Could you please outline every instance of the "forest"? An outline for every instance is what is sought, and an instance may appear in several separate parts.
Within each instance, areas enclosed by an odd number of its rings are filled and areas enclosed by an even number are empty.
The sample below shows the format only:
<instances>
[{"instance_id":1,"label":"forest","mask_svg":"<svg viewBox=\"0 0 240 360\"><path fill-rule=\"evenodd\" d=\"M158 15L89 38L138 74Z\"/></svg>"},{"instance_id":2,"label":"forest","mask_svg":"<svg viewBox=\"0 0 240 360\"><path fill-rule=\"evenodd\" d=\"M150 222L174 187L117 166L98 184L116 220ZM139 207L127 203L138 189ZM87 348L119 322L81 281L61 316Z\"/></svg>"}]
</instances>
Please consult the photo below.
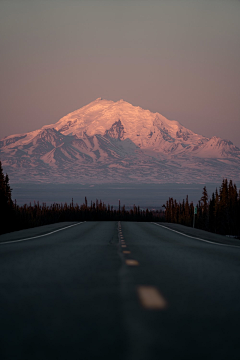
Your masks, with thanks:
<instances>
[{"instance_id":1,"label":"forest","mask_svg":"<svg viewBox=\"0 0 240 360\"><path fill-rule=\"evenodd\" d=\"M100 200L89 204L86 196L83 205L74 204L73 198L69 205L66 203L62 204L55 203L49 206L44 203L40 205L39 202L27 205L19 206L12 198L11 189L8 174L4 175L2 165L0 160L0 234L9 232L58 222L69 221L162 221L170 223L176 223L191 227L193 226L200 229L219 234L240 238L240 192L231 180L223 179L222 183L218 189L209 198L206 186L204 186L202 196L197 205L189 203L188 196L182 202L178 202L171 197L163 206L164 210L157 211L144 209L134 205L130 210L126 210L125 206L120 206L120 200L118 210Z\"/></svg>"},{"instance_id":2,"label":"forest","mask_svg":"<svg viewBox=\"0 0 240 360\"><path fill-rule=\"evenodd\" d=\"M189 203L188 196L182 202L178 202L172 198L169 199L164 206L165 208L165 221L168 222L181 224L187 226L195 226L196 228L219 234L232 236L240 239L240 191L238 191L236 186L231 180L223 179L221 186L213 192L211 197L209 198L206 186L204 186L202 196L195 208L193 203ZM194 215L195 210L196 214Z\"/></svg>"},{"instance_id":3,"label":"forest","mask_svg":"<svg viewBox=\"0 0 240 360\"><path fill-rule=\"evenodd\" d=\"M28 228L66 221L135 221L163 221L164 217L164 211L150 211L147 209L142 209L134 204L132 209L126 210L125 206L120 206L116 209L98 199L94 202L88 203L86 196L83 205L74 204L73 200L68 204L66 203L62 204L55 203L49 206L44 203L40 205L39 202L27 205L19 206L16 202L12 200L12 190L10 186L8 174L4 175L2 165L0 160L0 216L1 220L0 229L0 234Z\"/></svg>"}]
</instances>

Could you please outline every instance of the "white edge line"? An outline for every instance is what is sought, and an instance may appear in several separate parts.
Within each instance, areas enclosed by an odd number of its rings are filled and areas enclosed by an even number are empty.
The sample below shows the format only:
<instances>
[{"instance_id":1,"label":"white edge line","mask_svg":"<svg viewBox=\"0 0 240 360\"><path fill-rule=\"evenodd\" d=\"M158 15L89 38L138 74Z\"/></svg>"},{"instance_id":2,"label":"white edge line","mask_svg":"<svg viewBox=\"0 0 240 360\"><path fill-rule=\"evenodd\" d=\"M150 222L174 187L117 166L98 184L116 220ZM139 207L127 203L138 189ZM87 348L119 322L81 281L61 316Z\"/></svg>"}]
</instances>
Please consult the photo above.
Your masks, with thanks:
<instances>
[{"instance_id":1,"label":"white edge line","mask_svg":"<svg viewBox=\"0 0 240 360\"><path fill-rule=\"evenodd\" d=\"M0 245L9 244L13 243L26 241L37 238L46 236L63 230L74 226L82 224L84 222L79 222L81 223L77 223L60 229L53 231L52 232L41 235L36 236L28 238L21 239L17 240L12 240L11 242L11 240L3 242L0 242ZM25 230L27 230L26 228Z\"/></svg>"},{"instance_id":2,"label":"white edge line","mask_svg":"<svg viewBox=\"0 0 240 360\"><path fill-rule=\"evenodd\" d=\"M215 242L213 242L200 238L188 235L172 229L162 225L152 222L152 224L154 224L158 226L162 227L166 229L177 233L189 238L191 238L205 242L216 245L223 246L231 247L240 248L240 246L233 245L227 244L223 244Z\"/></svg>"}]
</instances>

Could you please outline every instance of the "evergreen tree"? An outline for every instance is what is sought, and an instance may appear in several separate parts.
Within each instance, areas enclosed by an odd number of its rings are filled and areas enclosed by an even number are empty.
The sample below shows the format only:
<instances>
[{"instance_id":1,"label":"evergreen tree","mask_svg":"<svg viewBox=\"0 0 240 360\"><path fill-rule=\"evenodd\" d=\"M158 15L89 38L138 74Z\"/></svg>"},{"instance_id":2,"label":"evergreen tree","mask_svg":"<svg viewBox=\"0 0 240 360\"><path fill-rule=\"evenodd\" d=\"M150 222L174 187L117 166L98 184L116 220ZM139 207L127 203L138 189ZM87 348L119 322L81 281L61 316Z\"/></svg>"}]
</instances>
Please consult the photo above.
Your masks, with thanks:
<instances>
[{"instance_id":1,"label":"evergreen tree","mask_svg":"<svg viewBox=\"0 0 240 360\"><path fill-rule=\"evenodd\" d=\"M202 195L201 200L200 206L201 210L200 214L201 222L201 228L207 230L208 228L208 195L207 191L206 186L204 186Z\"/></svg>"},{"instance_id":2,"label":"evergreen tree","mask_svg":"<svg viewBox=\"0 0 240 360\"><path fill-rule=\"evenodd\" d=\"M14 229L15 223L13 208L13 203L11 197L11 190L9 182L9 178L8 175L4 176L2 165L0 160L0 233L3 233Z\"/></svg>"},{"instance_id":3,"label":"evergreen tree","mask_svg":"<svg viewBox=\"0 0 240 360\"><path fill-rule=\"evenodd\" d=\"M185 209L185 225L187 226L191 226L191 221L192 223L190 213L190 208L188 199L188 195L186 196Z\"/></svg>"},{"instance_id":4,"label":"evergreen tree","mask_svg":"<svg viewBox=\"0 0 240 360\"><path fill-rule=\"evenodd\" d=\"M12 190L9 183L9 179L8 174L6 174L5 179L5 189L7 200L8 205L11 207L13 206L13 203L11 195Z\"/></svg>"},{"instance_id":5,"label":"evergreen tree","mask_svg":"<svg viewBox=\"0 0 240 360\"><path fill-rule=\"evenodd\" d=\"M228 194L228 181L227 179L223 179L222 184L220 188L220 192L219 211L219 232L225 234L223 233L228 234L229 232L229 221Z\"/></svg>"},{"instance_id":6,"label":"evergreen tree","mask_svg":"<svg viewBox=\"0 0 240 360\"><path fill-rule=\"evenodd\" d=\"M216 194L212 193L212 198L210 199L209 206L209 230L212 232L216 231L215 230L215 217L214 213L215 203L215 195Z\"/></svg>"}]
</instances>

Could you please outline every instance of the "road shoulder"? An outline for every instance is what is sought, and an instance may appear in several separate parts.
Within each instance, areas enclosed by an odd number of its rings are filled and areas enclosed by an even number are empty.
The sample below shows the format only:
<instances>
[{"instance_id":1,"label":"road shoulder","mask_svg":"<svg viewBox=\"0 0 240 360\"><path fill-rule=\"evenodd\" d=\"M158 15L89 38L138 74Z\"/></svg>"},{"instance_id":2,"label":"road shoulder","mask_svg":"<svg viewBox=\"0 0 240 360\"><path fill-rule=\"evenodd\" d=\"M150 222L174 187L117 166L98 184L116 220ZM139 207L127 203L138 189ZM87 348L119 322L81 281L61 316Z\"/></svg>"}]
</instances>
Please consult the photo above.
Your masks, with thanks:
<instances>
[{"instance_id":1,"label":"road shoulder","mask_svg":"<svg viewBox=\"0 0 240 360\"><path fill-rule=\"evenodd\" d=\"M27 229L24 229L0 235L0 243L9 241L9 242L23 239L28 238L39 236L58 230L75 224L78 222L60 222L58 223L50 224Z\"/></svg>"},{"instance_id":2,"label":"road shoulder","mask_svg":"<svg viewBox=\"0 0 240 360\"><path fill-rule=\"evenodd\" d=\"M155 223L159 225L181 233L194 238L199 238L208 241L226 245L240 246L240 240L221 235L220 235L202 230L178 224L172 223L165 223L161 222L159 223Z\"/></svg>"}]
</instances>

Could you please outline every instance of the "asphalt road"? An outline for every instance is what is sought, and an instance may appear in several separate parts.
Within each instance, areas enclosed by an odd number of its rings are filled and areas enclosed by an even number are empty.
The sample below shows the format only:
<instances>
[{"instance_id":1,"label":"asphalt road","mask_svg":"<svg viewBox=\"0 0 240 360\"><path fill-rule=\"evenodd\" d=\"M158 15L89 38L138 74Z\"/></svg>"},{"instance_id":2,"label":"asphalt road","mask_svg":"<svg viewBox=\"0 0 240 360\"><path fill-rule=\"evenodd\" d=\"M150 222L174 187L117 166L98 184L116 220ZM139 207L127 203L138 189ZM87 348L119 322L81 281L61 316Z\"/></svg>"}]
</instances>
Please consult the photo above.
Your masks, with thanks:
<instances>
[{"instance_id":1,"label":"asphalt road","mask_svg":"<svg viewBox=\"0 0 240 360\"><path fill-rule=\"evenodd\" d=\"M87 222L75 224L71 223L56 224L17 232L0 236L0 360L33 360L58 359L151 360L240 359L240 248L237 240L229 240L223 237L188 228L163 224L124 222Z\"/></svg>"}]
</instances>

